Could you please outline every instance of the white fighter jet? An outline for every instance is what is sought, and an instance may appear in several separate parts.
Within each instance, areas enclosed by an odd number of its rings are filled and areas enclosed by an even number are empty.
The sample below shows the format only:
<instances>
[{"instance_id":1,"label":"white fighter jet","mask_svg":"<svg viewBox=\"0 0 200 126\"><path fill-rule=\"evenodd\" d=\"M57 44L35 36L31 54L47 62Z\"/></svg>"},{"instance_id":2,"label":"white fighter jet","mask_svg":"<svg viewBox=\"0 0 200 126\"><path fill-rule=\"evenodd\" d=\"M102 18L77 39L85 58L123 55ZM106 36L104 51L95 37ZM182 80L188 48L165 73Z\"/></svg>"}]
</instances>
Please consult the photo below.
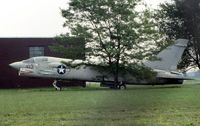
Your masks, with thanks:
<instances>
[{"instance_id":1,"label":"white fighter jet","mask_svg":"<svg viewBox=\"0 0 200 126\"><path fill-rule=\"evenodd\" d=\"M75 60L67 59L52 57L45 56L42 56L38 57L33 57L29 59L16 62L9 64L12 67L18 70L19 72L19 76L23 76L41 78L47 78L56 79L54 80L53 85L56 89L61 90L61 89L62 88L57 85L58 80L76 80L92 82L101 82L102 87L103 86L107 86L112 87L114 84L114 78L105 71L106 72L100 72L91 66L84 65L80 65L80 66L75 68L67 65L65 65L69 63L73 65L84 63L84 61L80 60ZM188 79L181 73L177 71L177 65L181 59L181 57L184 51L187 46L188 40L184 39L178 39L174 44L168 47L162 51L157 55L158 60L154 61L150 61L144 62L145 66L150 68L157 73L156 77L155 77L154 81L149 82L148 80L138 80L133 76L129 74L119 74L119 80L120 84L118 86L119 89L124 88L126 88L126 84L144 84L142 85L149 84L182 84L184 79Z\"/></svg>"}]
</instances>

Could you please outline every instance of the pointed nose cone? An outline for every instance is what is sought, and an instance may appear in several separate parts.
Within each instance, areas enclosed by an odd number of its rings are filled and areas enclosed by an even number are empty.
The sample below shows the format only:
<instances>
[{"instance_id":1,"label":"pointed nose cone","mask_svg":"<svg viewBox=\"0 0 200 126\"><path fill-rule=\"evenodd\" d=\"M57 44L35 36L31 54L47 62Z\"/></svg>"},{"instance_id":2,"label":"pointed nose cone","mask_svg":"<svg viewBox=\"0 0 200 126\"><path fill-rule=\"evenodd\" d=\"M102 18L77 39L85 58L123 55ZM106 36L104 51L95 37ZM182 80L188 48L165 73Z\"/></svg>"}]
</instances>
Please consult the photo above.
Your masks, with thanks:
<instances>
[{"instance_id":1,"label":"pointed nose cone","mask_svg":"<svg viewBox=\"0 0 200 126\"><path fill-rule=\"evenodd\" d=\"M18 69L22 68L23 65L22 62L15 62L10 64L9 65L9 66L15 69L20 70Z\"/></svg>"}]
</instances>

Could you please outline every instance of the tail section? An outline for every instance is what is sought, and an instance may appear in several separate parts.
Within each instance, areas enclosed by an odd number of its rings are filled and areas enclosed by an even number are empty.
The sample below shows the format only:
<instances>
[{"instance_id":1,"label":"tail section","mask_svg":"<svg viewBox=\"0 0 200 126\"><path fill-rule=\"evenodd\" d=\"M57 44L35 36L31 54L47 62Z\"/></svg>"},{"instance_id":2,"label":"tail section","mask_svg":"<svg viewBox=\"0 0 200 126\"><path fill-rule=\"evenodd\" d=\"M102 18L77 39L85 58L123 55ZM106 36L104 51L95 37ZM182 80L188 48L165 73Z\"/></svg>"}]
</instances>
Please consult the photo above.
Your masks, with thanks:
<instances>
[{"instance_id":1,"label":"tail section","mask_svg":"<svg viewBox=\"0 0 200 126\"><path fill-rule=\"evenodd\" d=\"M181 59L183 53L186 47L187 47L188 41L187 39L179 39L177 40L176 40L175 44L168 47L159 53L157 56L159 59L159 60L154 61L150 61L143 63L146 64L144 65L153 69L158 69L162 70L173 71L177 70L177 66L179 62Z\"/></svg>"}]
</instances>

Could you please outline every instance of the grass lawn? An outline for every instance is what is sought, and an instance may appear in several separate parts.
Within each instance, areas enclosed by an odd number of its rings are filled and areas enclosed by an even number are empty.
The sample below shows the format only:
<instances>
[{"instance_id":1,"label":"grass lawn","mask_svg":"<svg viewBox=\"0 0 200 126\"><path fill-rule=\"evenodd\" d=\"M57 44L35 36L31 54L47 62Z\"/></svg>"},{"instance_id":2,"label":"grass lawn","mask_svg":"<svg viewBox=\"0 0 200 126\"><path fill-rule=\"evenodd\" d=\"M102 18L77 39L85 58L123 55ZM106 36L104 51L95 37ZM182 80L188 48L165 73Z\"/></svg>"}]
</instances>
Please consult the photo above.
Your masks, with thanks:
<instances>
[{"instance_id":1,"label":"grass lawn","mask_svg":"<svg viewBox=\"0 0 200 126\"><path fill-rule=\"evenodd\" d=\"M62 92L56 91L52 88L36 89L20 89L0 90L0 126L74 126L119 126L123 125L138 126L200 126L200 84L189 84L184 84L181 88L159 87L139 87L137 86L131 87L126 90L113 90L105 88L90 87L84 88L76 88L64 89Z\"/></svg>"}]
</instances>

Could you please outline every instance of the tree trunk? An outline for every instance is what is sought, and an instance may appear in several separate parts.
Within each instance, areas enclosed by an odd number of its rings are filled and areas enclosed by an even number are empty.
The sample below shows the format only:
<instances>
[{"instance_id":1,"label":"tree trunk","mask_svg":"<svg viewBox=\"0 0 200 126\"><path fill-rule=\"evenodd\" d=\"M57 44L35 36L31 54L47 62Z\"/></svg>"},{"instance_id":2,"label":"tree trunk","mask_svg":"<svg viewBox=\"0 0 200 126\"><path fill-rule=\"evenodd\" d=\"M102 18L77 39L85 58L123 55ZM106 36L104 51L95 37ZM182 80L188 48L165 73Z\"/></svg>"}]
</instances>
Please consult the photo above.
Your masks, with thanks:
<instances>
[{"instance_id":1,"label":"tree trunk","mask_svg":"<svg viewBox=\"0 0 200 126\"><path fill-rule=\"evenodd\" d=\"M200 70L200 61L199 63L200 57L199 58L200 53L199 46L199 40L198 42L199 38L200 37L194 37L193 43L194 51L196 56L194 57L196 57L195 60L197 66Z\"/></svg>"},{"instance_id":2,"label":"tree trunk","mask_svg":"<svg viewBox=\"0 0 200 126\"><path fill-rule=\"evenodd\" d=\"M114 78L115 88L118 88L119 84L119 60L117 60L116 65Z\"/></svg>"}]
</instances>

